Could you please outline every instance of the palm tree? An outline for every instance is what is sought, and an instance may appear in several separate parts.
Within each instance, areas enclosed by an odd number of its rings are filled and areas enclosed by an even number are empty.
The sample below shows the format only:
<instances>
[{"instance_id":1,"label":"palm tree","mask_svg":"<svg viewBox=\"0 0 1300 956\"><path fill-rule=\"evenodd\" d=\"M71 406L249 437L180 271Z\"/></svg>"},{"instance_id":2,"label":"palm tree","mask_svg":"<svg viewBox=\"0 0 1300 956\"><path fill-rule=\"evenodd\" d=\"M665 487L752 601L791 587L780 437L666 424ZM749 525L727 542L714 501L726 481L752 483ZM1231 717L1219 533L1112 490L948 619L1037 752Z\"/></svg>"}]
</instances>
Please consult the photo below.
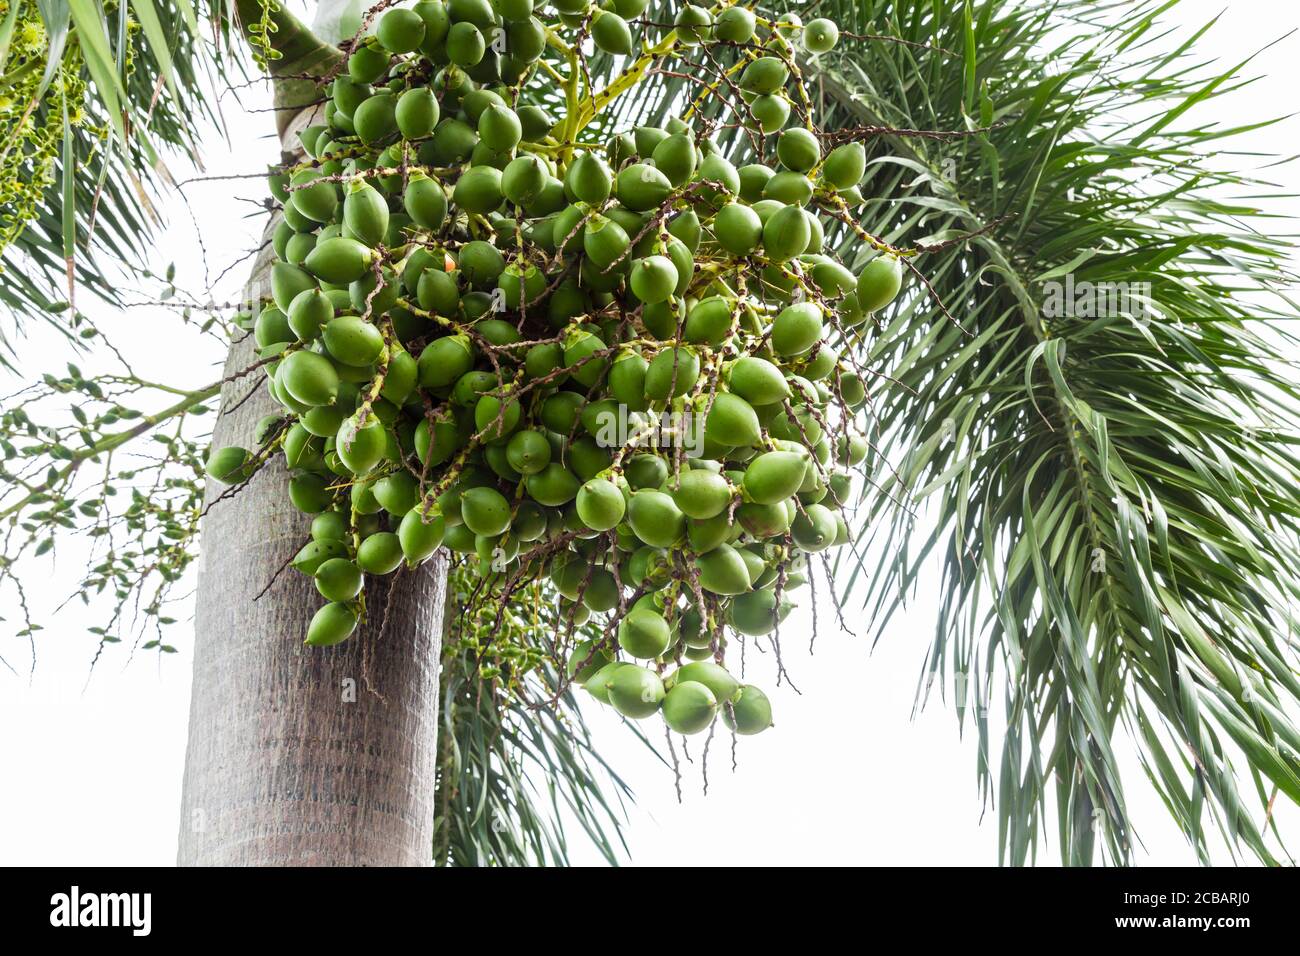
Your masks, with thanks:
<instances>
[{"instance_id":1,"label":"palm tree","mask_svg":"<svg viewBox=\"0 0 1300 956\"><path fill-rule=\"evenodd\" d=\"M981 787L997 808L1003 861L1031 862L1056 810L1056 839L1065 863L1128 862L1136 840L1115 752L1133 746L1161 800L1205 861L1212 834L1270 864L1286 857L1271 814L1277 797L1300 803L1300 736L1292 721L1299 695L1289 602L1297 595L1296 398L1286 362L1286 244L1262 229L1267 209L1230 196L1265 189L1246 175L1213 170L1206 156L1242 131L1189 126L1187 110L1234 87L1237 71L1189 70L1190 43L1157 53L1159 3L856 0L791 5L840 24L841 44L811 65L809 90L829 128L870 148L866 229L913 252L913 290L853 341L859 363L881 376L870 406L874 435L854 557L835 569L839 603L861 603L879 629L901 607L925 561L943 561L942 608L924 664L922 690L957 688L959 716L981 735ZM249 603L293 551L295 526L267 475L239 495L240 508L210 507L205 518L187 796L182 862L416 862L486 863L564 862L563 805L614 859L624 787L592 750L574 705L527 713L457 641L434 670L444 591L458 609L467 584L439 568L397 580L388 601L402 612L326 662L252 637L298 626L306 591L284 581ZM331 36L257 0L201 7L206 33L187 0L133 0L108 12L96 0L0 1L0 89L6 93L4 187L16 211L5 223L5 298L17 321L44 317L83 349L97 346L93 327L72 305L71 283L112 301L118 294L108 260L139 264L159 154L193 148L191 116L213 112L209 68L228 79L241 70L240 36L275 76L278 129L288 150L295 121L340 53ZM99 422L53 426L24 457L30 414L5 411L7 472L24 476L1 505L9 560L48 547L57 528L94 526L105 512L79 513L71 489L79 465L200 410L220 390L227 407L215 429L250 428L261 413L236 380L197 390L121 431ZM608 128L663 122L690 80L671 71L656 73L605 112ZM147 569L178 577L203 509L191 495L157 519L178 529ZM832 240L850 265L862 251L864 225L846 219ZM43 385L62 394L100 388L74 368ZM193 469L198 445L176 437L167 448L172 467ZM1008 712L1006 736L991 740L983 715L996 701ZM599 88L623 66L598 55L587 64ZM1125 296L1118 308L1089 312L1099 290ZM252 354L233 347L227 377L247 367ZM377 720L388 728L370 752L361 742ZM654 3L646 19L669 20L676 3ZM343 679L359 680L356 702L339 702ZM21 595L21 581L5 562L0 581ZM321 827L342 826L343 837L311 838ZM87 591L120 568L88 574ZM743 161L748 144L738 135L729 147Z\"/></svg>"}]
</instances>

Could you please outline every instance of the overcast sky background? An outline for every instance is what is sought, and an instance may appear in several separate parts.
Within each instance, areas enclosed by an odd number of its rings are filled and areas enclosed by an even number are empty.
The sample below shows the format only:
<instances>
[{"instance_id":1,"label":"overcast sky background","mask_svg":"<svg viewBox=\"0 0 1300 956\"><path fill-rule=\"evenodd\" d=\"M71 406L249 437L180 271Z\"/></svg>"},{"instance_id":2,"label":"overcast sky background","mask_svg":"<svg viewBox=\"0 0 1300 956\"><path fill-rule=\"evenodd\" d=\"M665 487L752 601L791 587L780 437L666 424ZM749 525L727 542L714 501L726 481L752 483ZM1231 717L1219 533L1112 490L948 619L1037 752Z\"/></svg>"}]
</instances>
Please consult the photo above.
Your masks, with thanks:
<instances>
[{"instance_id":1,"label":"overcast sky background","mask_svg":"<svg viewBox=\"0 0 1300 956\"><path fill-rule=\"evenodd\" d=\"M923 580L908 613L898 615L874 650L867 641L868 624L852 606L845 612L856 638L838 632L832 612L823 611L815 654L809 654L812 627L806 604L783 626L785 661L801 694L775 686L772 663L751 651L749 677L773 696L777 728L740 743L737 769L731 773L727 736L719 734L709 764L710 795L703 797L698 737L690 742L695 764L684 766L683 802L676 801L672 776L619 723L596 705L586 708L601 750L638 793L626 830L632 862L646 864L991 864L997 860L996 815L980 803L975 784L975 743L960 739L951 709L938 701L916 717L911 714L918 673L934 628L933 580ZM171 635L180 652L163 657L113 650L89 673L94 646L86 628L102 622L105 607L74 604L54 614L87 559L77 542L62 542L53 561L48 556L27 569L34 612L47 628L38 638L34 669L26 643L12 637L15 608L0 609L0 652L19 673L0 670L0 864L165 865L174 863L191 673L190 638L183 626ZM192 184L163 204L167 229L157 247L159 272L174 260L181 286L198 290L257 242L264 219L256 214L263 181L251 179ZM135 309L126 314L93 316L135 360L140 374L192 386L212 380L223 356L217 344L177 329L174 317L163 310ZM1300 82L1300 37L1293 36L1261 54L1243 75L1261 77L1247 89L1194 113L1201 123L1240 124L1292 112ZM221 100L229 138L211 135L203 158L208 177L251 173L278 159L265 90L252 88ZM1204 59L1235 62L1300 26L1300 5L1291 0L1234 0L1222 21L1198 45ZM1194 864L1194 856L1145 782L1138 764L1126 754L1127 794L1143 843L1138 863ZM1293 119L1245 138L1251 150L1263 154L1294 153L1299 122ZM1165 20L1184 37L1227 5L1185 0ZM23 353L33 356L29 372L60 345L33 325ZM1300 194L1300 176L1294 163L1266 173L1287 192ZM237 265L218 289L234 299L246 269ZM575 861L600 862L574 834ZM1300 817L1288 804L1280 816L1293 832ZM1257 167L1259 159L1223 157L1220 161ZM1294 234L1295 222L1279 222L1279 231ZM177 180L193 173L176 163ZM1055 862L1050 847L1039 860ZM188 618L188 603L174 616Z\"/></svg>"}]
</instances>

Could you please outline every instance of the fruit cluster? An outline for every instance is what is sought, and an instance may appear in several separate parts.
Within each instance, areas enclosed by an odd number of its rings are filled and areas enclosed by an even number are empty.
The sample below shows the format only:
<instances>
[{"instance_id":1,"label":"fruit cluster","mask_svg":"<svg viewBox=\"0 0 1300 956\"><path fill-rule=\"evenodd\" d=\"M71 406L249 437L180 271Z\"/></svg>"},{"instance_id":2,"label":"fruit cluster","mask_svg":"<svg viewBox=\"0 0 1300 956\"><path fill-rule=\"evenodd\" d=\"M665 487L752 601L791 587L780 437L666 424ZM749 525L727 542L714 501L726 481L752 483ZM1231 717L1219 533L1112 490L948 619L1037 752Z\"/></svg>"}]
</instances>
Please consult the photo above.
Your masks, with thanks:
<instances>
[{"instance_id":1,"label":"fruit cluster","mask_svg":"<svg viewBox=\"0 0 1300 956\"><path fill-rule=\"evenodd\" d=\"M264 358L269 391L286 413L262 420L255 451L226 447L211 454L208 473L219 482L242 482L277 449L285 456L293 505L314 515L310 540L293 561L327 599L308 627L307 644L328 646L348 638L365 612L363 578L418 565L442 546L477 564L487 600L506 602L521 585L549 577L570 628L608 614L601 636L577 643L556 635L569 678L631 718L660 713L675 732L699 733L719 715L738 734L758 733L772 723L767 697L726 670L727 629L749 636L772 633L791 606L786 595L806 581L807 556L850 540L842 510L868 446L856 420L868 390L851 351L859 325L898 294L903 272L897 257L877 254L858 275L825 251L824 215L848 221L865 171L865 149L854 141L825 150L796 64L833 48L839 33L830 21L766 20L739 6L679 6L673 24L639 21L648 0L554 0L555 14L534 9L534 0L424 0L385 12L330 84L323 122L301 133L307 159L270 177L284 216L275 229L270 301L248 323ZM602 129L610 105L665 65L700 76L699 99L676 103L664 128ZM588 57L604 56L615 78L594 90ZM562 118L547 112L559 92L565 97ZM734 150L721 148L718 137L738 131ZM727 157L749 150L740 169Z\"/></svg>"}]
</instances>

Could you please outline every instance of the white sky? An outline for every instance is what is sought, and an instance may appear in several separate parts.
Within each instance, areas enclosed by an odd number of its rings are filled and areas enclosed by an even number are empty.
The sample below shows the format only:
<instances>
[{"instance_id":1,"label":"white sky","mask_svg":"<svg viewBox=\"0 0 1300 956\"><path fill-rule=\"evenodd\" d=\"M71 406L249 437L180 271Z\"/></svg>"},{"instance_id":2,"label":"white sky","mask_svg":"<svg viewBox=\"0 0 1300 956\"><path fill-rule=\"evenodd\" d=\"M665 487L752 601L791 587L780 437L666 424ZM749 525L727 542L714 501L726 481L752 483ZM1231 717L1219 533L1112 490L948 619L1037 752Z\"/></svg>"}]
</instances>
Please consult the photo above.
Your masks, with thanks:
<instances>
[{"instance_id":1,"label":"white sky","mask_svg":"<svg viewBox=\"0 0 1300 956\"><path fill-rule=\"evenodd\" d=\"M786 663L803 694L774 688L770 663L751 654L752 679L766 687L774 700L777 728L741 743L738 770L730 773L726 736L719 735L710 765L710 795L702 797L698 767L685 767L683 803L675 799L672 777L607 713L588 708L601 748L639 795L626 832L634 862L644 864L990 864L996 861L996 816L982 811L975 788L973 739L959 740L954 716L939 703L912 720L913 691L933 625L933 582L922 582L910 612L898 616L874 652L863 639L838 635L830 612L825 613L815 656L809 656L810 620L804 608L783 626ZM0 651L20 675L0 669L0 864L167 865L174 861L190 682L190 645L184 627L172 634L179 653L160 659L109 652L87 682L93 643L85 629L98 623L104 608L73 606L51 615L87 561L76 543L63 543L56 555L27 568L35 611L47 628L39 637L35 669L7 622L0 631ZM134 310L127 316L94 316L137 361L139 372L182 384L210 381L222 356L215 344L180 331L164 311ZM247 180L186 186L213 274L255 243L263 220L242 218L255 207L230 196L261 200L261 181ZM1249 89L1194 114L1203 121L1236 124L1291 112L1300 83L1300 38L1292 37L1262 54L1248 72L1262 77ZM212 136L204 158L208 176L250 173L277 157L269 116L245 111L266 106L266 95L252 89L222 100L231 141ZM1290 0L1233 0L1228 14L1199 46L1205 56L1228 64L1300 26L1300 5ZM1139 863L1192 864L1195 859L1131 759L1125 761L1129 801L1145 847ZM196 289L206 283L193 222L178 198L162 208L169 227L158 247L159 272L174 255L180 284ZM1296 119L1250 136L1255 151L1285 155L1296 148ZM1194 28L1229 5L1183 0L1169 21ZM58 345L35 328L23 351L34 367ZM1300 193L1300 175L1294 165L1269 171L1286 192ZM577 862L600 862L574 833ZM244 270L237 266L222 288L236 296ZM1282 818L1294 832L1299 813L1287 806ZM850 625L863 634L869 629L849 610ZM16 609L5 607L0 614L12 623ZM1055 862L1050 848L1039 859ZM1293 234L1293 221L1278 226Z\"/></svg>"}]
</instances>

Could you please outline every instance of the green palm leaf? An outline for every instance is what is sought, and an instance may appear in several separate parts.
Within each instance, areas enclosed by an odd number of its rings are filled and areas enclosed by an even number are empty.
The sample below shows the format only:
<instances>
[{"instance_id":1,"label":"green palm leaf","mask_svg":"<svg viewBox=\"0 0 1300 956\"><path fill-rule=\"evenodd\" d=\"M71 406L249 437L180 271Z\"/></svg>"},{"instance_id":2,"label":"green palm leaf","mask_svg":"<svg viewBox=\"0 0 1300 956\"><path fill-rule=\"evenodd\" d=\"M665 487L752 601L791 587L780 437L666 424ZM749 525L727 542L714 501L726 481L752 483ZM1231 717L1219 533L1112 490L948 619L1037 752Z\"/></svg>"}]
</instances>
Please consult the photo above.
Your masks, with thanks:
<instances>
[{"instance_id":1,"label":"green palm leaf","mask_svg":"<svg viewBox=\"0 0 1300 956\"><path fill-rule=\"evenodd\" d=\"M458 626L462 617L451 609L465 608L480 579L467 565L452 569L440 680L440 756L437 778L434 859L437 866L567 865L570 861L567 830L575 825L612 866L628 851L621 831L632 792L596 749L571 686L561 684L551 668L543 665L518 682L487 674L481 668L497 659ZM520 645L557 653L556 639L567 630L552 596L550 607L521 606L505 630L517 634ZM600 629L594 623L580 629L584 638L600 637Z\"/></svg>"},{"instance_id":2,"label":"green palm leaf","mask_svg":"<svg viewBox=\"0 0 1300 956\"><path fill-rule=\"evenodd\" d=\"M29 317L45 318L74 341L93 334L83 317L70 307L72 285L114 304L119 301L122 274L148 268L143 256L159 220L155 207L160 190L170 183L166 160L196 154L198 131L221 124L216 104L221 83L244 75L247 61L239 44L232 46L232 26L258 22L261 0L217 0L197 10L191 0L137 0L107 7L98 0L0 0L0 20L31 27L27 44L7 44L0 94L13 104L0 114L0 182L7 198L0 233L0 298L8 313L0 329L0 363L11 364L14 334ZM270 48L286 51L272 68L290 74L339 54L318 44L288 11L276 10L272 18L281 29L269 37ZM69 159L77 170L69 189L62 188ZM71 122L62 124L66 104Z\"/></svg>"},{"instance_id":3,"label":"green palm leaf","mask_svg":"<svg viewBox=\"0 0 1300 956\"><path fill-rule=\"evenodd\" d=\"M1115 752L1123 739L1136 748L1150 781L1203 859L1212 828L1267 863L1278 861L1262 824L1273 792L1297 799L1296 678L1290 604L1297 594L1296 389L1281 357L1292 339L1269 319L1288 317L1284 242L1261 230L1260 183L1208 168L1204 157L1243 129L1182 128L1186 110L1233 87L1239 67L1203 77L1186 66L1185 51L1151 53L1155 15L1169 4L949 3L824 3L818 8L855 34L890 34L931 49L855 38L838 48L816 84L837 125L923 130L987 130L961 138L884 134L873 137L867 222L888 241L979 236L915 260L958 326L921 289L878 321L861 346L882 379L871 406L875 444L859 549L889 555L878 569L841 568L846 591L859 594L882 628L935 557L942 561L941 612L925 666L930 679L956 680L964 716L983 722L1000 685L1008 718L1000 754L986 753L979 772L998 808L1003 859L1018 864L1034 857L1054 798L1057 836L1065 862L1128 861L1137 838ZM1067 278L1138 292L1126 307L1089 314L1052 314L1052 285ZM1240 792L1247 767L1259 789ZM1250 203L1224 198L1250 191Z\"/></svg>"}]
</instances>

